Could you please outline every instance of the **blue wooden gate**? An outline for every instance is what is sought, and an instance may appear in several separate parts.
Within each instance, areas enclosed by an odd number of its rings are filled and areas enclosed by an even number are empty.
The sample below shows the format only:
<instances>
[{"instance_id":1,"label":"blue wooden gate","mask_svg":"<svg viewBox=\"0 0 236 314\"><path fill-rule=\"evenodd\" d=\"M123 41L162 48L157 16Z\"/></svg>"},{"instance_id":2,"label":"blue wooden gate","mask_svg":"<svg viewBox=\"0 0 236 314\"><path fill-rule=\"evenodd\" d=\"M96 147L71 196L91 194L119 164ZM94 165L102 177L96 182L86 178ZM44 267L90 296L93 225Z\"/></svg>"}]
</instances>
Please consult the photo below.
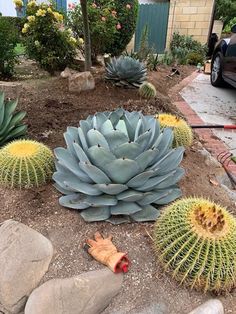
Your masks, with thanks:
<instances>
[{"instance_id":1,"label":"blue wooden gate","mask_svg":"<svg viewBox=\"0 0 236 314\"><path fill-rule=\"evenodd\" d=\"M170 1L161 1L163 2L158 2L154 4L141 4L139 7L139 13L137 25L135 35L135 51L139 50L142 33L147 24L149 34L148 38L149 46L153 48L156 53L163 53L165 49L167 32L169 12Z\"/></svg>"}]
</instances>

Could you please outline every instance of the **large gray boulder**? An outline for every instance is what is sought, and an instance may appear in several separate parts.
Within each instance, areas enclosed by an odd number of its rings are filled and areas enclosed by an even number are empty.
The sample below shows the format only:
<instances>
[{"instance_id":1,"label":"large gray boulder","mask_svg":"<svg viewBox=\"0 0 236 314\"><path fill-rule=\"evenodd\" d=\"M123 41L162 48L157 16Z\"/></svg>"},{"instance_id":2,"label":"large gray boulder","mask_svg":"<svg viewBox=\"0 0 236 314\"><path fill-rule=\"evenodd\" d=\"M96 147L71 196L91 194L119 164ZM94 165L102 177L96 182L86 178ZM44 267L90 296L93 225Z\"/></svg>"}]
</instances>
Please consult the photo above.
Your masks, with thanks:
<instances>
[{"instance_id":1,"label":"large gray boulder","mask_svg":"<svg viewBox=\"0 0 236 314\"><path fill-rule=\"evenodd\" d=\"M222 304L220 300L216 299L211 299L201 305L189 313L190 314L224 314L224 309Z\"/></svg>"},{"instance_id":2,"label":"large gray boulder","mask_svg":"<svg viewBox=\"0 0 236 314\"><path fill-rule=\"evenodd\" d=\"M91 90L95 88L95 81L91 72L87 71L79 73L81 72L79 72L71 75L69 75L69 91L75 93L79 93L82 91Z\"/></svg>"},{"instance_id":3,"label":"large gray boulder","mask_svg":"<svg viewBox=\"0 0 236 314\"><path fill-rule=\"evenodd\" d=\"M8 220L0 225L0 310L5 314L18 314L24 307L28 297L32 291L36 288L44 275L47 271L53 255L53 248L51 242L41 234L21 223L12 220Z\"/></svg>"},{"instance_id":4,"label":"large gray boulder","mask_svg":"<svg viewBox=\"0 0 236 314\"><path fill-rule=\"evenodd\" d=\"M52 279L33 291L29 298L25 308L25 314L83 314L99 314L108 306L111 300L121 289L123 278L123 274L114 274L108 269L104 269L102 270L87 272L75 277L63 279Z\"/></svg>"}]
</instances>

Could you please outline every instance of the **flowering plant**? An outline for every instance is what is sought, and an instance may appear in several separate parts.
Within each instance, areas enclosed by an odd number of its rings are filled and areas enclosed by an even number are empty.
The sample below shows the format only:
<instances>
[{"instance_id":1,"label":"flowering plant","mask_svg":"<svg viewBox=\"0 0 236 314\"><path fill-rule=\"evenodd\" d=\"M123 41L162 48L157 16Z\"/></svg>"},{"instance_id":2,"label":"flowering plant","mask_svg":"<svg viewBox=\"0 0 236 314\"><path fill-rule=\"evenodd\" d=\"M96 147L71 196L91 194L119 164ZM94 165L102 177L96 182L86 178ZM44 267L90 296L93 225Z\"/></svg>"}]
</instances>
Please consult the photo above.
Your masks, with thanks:
<instances>
[{"instance_id":1,"label":"flowering plant","mask_svg":"<svg viewBox=\"0 0 236 314\"><path fill-rule=\"evenodd\" d=\"M22 32L24 35L26 47L26 51L29 57L37 61L41 67L51 73L57 70L62 70L73 61L73 59L76 53L76 48L80 43L73 36L72 32L64 27L64 16L56 10L53 4L41 3L39 6L34 0L30 0L27 5L27 21L24 25Z\"/></svg>"}]
</instances>

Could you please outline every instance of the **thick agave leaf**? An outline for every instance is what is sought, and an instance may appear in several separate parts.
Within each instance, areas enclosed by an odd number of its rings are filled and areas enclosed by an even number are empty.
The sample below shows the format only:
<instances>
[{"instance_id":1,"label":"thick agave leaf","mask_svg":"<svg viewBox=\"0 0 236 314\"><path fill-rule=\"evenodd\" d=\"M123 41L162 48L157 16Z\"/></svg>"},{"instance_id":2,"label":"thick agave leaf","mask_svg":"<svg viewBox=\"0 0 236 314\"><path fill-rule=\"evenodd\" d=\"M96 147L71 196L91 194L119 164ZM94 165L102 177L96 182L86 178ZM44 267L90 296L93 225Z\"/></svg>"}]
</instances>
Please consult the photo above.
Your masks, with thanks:
<instances>
[{"instance_id":1,"label":"thick agave leaf","mask_svg":"<svg viewBox=\"0 0 236 314\"><path fill-rule=\"evenodd\" d=\"M27 126L25 125L19 125L21 126L17 126L11 130L8 134L9 135L4 134L3 137L0 137L0 146L1 146L5 143L13 139L18 138L25 135L27 130Z\"/></svg>"},{"instance_id":2,"label":"thick agave leaf","mask_svg":"<svg viewBox=\"0 0 236 314\"><path fill-rule=\"evenodd\" d=\"M117 204L118 202L116 198L116 197L109 195L102 195L98 196L86 196L84 199L84 201L90 205L92 207L98 207L109 206L113 206Z\"/></svg>"},{"instance_id":3,"label":"thick agave leaf","mask_svg":"<svg viewBox=\"0 0 236 314\"><path fill-rule=\"evenodd\" d=\"M128 143L121 144L121 145L116 147L113 151L113 154L118 158L123 158L134 159L142 152L142 148L139 144L132 142L126 142Z\"/></svg>"},{"instance_id":4,"label":"thick agave leaf","mask_svg":"<svg viewBox=\"0 0 236 314\"><path fill-rule=\"evenodd\" d=\"M116 131L117 130L123 133L127 136L128 139L129 137L127 129L125 122L125 121L120 119L116 125L115 129L116 127Z\"/></svg>"},{"instance_id":5,"label":"thick agave leaf","mask_svg":"<svg viewBox=\"0 0 236 314\"><path fill-rule=\"evenodd\" d=\"M134 221L138 222L151 221L155 221L160 215L160 211L154 207L150 205L146 205L141 211L137 212L136 213L131 215L131 217Z\"/></svg>"},{"instance_id":6,"label":"thick agave leaf","mask_svg":"<svg viewBox=\"0 0 236 314\"><path fill-rule=\"evenodd\" d=\"M88 149L88 145L87 140L85 134L80 126L78 129L78 133L81 144L84 150L87 151Z\"/></svg>"},{"instance_id":7,"label":"thick agave leaf","mask_svg":"<svg viewBox=\"0 0 236 314\"><path fill-rule=\"evenodd\" d=\"M88 116L87 120L84 120L80 121L80 128L81 128L84 135L88 133L88 132L92 127L92 116L91 118L91 122L88 121L90 120ZM77 132L78 134L78 130L77 128Z\"/></svg>"},{"instance_id":8,"label":"thick agave leaf","mask_svg":"<svg viewBox=\"0 0 236 314\"><path fill-rule=\"evenodd\" d=\"M60 185L56 183L52 185L61 193L66 195L70 195L72 191L70 190L68 190L60 186Z\"/></svg>"},{"instance_id":9,"label":"thick agave leaf","mask_svg":"<svg viewBox=\"0 0 236 314\"><path fill-rule=\"evenodd\" d=\"M90 163L90 161L87 155L81 147L82 146L80 146L76 143L74 143L72 144L76 155L79 161Z\"/></svg>"},{"instance_id":10,"label":"thick agave leaf","mask_svg":"<svg viewBox=\"0 0 236 314\"><path fill-rule=\"evenodd\" d=\"M92 129L88 131L87 136L89 147L93 146L98 145L105 148L105 149L109 150L109 146L107 141L103 135L98 130Z\"/></svg>"},{"instance_id":11,"label":"thick agave leaf","mask_svg":"<svg viewBox=\"0 0 236 314\"><path fill-rule=\"evenodd\" d=\"M154 203L160 205L165 205L175 200L180 197L181 197L182 193L180 189L178 188L174 188L169 190L169 194L160 199L157 200L152 203Z\"/></svg>"},{"instance_id":12,"label":"thick agave leaf","mask_svg":"<svg viewBox=\"0 0 236 314\"><path fill-rule=\"evenodd\" d=\"M171 192L172 194L173 189L169 190L153 190L149 192L144 193L144 197L140 200L137 203L142 206L147 205L152 203L156 203L156 201L162 199L162 198L168 196Z\"/></svg>"},{"instance_id":13,"label":"thick agave leaf","mask_svg":"<svg viewBox=\"0 0 236 314\"><path fill-rule=\"evenodd\" d=\"M113 181L114 182L122 184L126 183L128 181L140 171L138 165L135 161L128 159L117 159L106 165L106 172L108 175Z\"/></svg>"},{"instance_id":14,"label":"thick agave leaf","mask_svg":"<svg viewBox=\"0 0 236 314\"><path fill-rule=\"evenodd\" d=\"M148 131L146 131L139 136L135 141L135 143L139 144L141 152L142 151L144 151L148 146L148 148L150 147L149 144L150 139L152 135L152 134L149 129Z\"/></svg>"},{"instance_id":15,"label":"thick agave leaf","mask_svg":"<svg viewBox=\"0 0 236 314\"><path fill-rule=\"evenodd\" d=\"M98 184L94 185L94 186L104 193L111 195L116 195L128 189L129 188L125 185L119 184Z\"/></svg>"},{"instance_id":16,"label":"thick agave leaf","mask_svg":"<svg viewBox=\"0 0 236 314\"><path fill-rule=\"evenodd\" d=\"M93 164L100 168L104 171L104 168L105 170L107 164L111 163L112 161L116 160L116 157L111 152L106 149L102 147L94 146L90 147L87 152L89 157L89 158Z\"/></svg>"},{"instance_id":17,"label":"thick agave leaf","mask_svg":"<svg viewBox=\"0 0 236 314\"><path fill-rule=\"evenodd\" d=\"M110 149L113 153L113 151L116 147L121 145L122 144L127 143L129 140L128 136L121 132L122 131L116 130L112 130L112 131L104 135L108 143Z\"/></svg>"},{"instance_id":18,"label":"thick agave leaf","mask_svg":"<svg viewBox=\"0 0 236 314\"><path fill-rule=\"evenodd\" d=\"M141 200L143 197L143 193L135 191L136 190L129 190L125 191L117 195L117 199L120 200L127 202L135 202Z\"/></svg>"},{"instance_id":19,"label":"thick agave leaf","mask_svg":"<svg viewBox=\"0 0 236 314\"><path fill-rule=\"evenodd\" d=\"M131 221L130 216L126 215L120 215L122 216L116 215L118 216L112 216L108 219L106 220L109 222L113 224L113 225L117 225L125 223L130 223Z\"/></svg>"},{"instance_id":20,"label":"thick agave leaf","mask_svg":"<svg viewBox=\"0 0 236 314\"><path fill-rule=\"evenodd\" d=\"M119 201L117 205L110 207L111 215L131 215L138 212L142 210L142 207L141 207L137 204L133 202L131 202Z\"/></svg>"},{"instance_id":21,"label":"thick agave leaf","mask_svg":"<svg viewBox=\"0 0 236 314\"><path fill-rule=\"evenodd\" d=\"M74 194L63 196L59 198L59 204L65 207L67 207L73 209L80 209L80 210L88 208L90 205L85 203L84 200L84 195L76 193L77 194Z\"/></svg>"},{"instance_id":22,"label":"thick agave leaf","mask_svg":"<svg viewBox=\"0 0 236 314\"><path fill-rule=\"evenodd\" d=\"M3 136L7 135L5 134L8 128L12 118L12 115L8 115L5 117L4 118L0 131L0 136L1 136L5 135Z\"/></svg>"},{"instance_id":23,"label":"thick agave leaf","mask_svg":"<svg viewBox=\"0 0 236 314\"><path fill-rule=\"evenodd\" d=\"M81 215L85 221L89 222L93 222L107 220L110 216L110 210L108 206L103 206L105 207L93 208L89 208L81 212Z\"/></svg>"},{"instance_id":24,"label":"thick agave leaf","mask_svg":"<svg viewBox=\"0 0 236 314\"><path fill-rule=\"evenodd\" d=\"M114 127L110 119L109 119L105 121L101 126L100 131L103 132L101 133L105 135L113 131L114 129Z\"/></svg>"},{"instance_id":25,"label":"thick agave leaf","mask_svg":"<svg viewBox=\"0 0 236 314\"><path fill-rule=\"evenodd\" d=\"M149 171L143 172L137 175L128 181L127 184L128 187L135 188L143 186L153 174L153 171L151 170Z\"/></svg>"},{"instance_id":26,"label":"thick agave leaf","mask_svg":"<svg viewBox=\"0 0 236 314\"><path fill-rule=\"evenodd\" d=\"M150 149L148 150L147 150L141 154L136 158L136 161L139 166L141 171L144 171L148 166L152 164L153 160L158 156L159 152L159 150L155 149Z\"/></svg>"},{"instance_id":27,"label":"thick agave leaf","mask_svg":"<svg viewBox=\"0 0 236 314\"><path fill-rule=\"evenodd\" d=\"M107 117L104 113L100 112L98 113L97 113L93 116L92 120L92 124L93 128L98 129L96 130L100 130L101 126L103 125L106 120L107 122Z\"/></svg>"},{"instance_id":28,"label":"thick agave leaf","mask_svg":"<svg viewBox=\"0 0 236 314\"><path fill-rule=\"evenodd\" d=\"M107 184L111 183L111 181L107 175L101 170L97 167L86 162L80 162L79 165L82 170L92 179L92 181L98 184L103 184L103 183Z\"/></svg>"},{"instance_id":29,"label":"thick agave leaf","mask_svg":"<svg viewBox=\"0 0 236 314\"><path fill-rule=\"evenodd\" d=\"M164 155L165 155L168 150L172 147L173 137L173 133L172 129L168 128L164 128L163 131L163 135L160 142L157 145L155 142L154 146L160 151L159 158L160 158Z\"/></svg>"}]
</instances>

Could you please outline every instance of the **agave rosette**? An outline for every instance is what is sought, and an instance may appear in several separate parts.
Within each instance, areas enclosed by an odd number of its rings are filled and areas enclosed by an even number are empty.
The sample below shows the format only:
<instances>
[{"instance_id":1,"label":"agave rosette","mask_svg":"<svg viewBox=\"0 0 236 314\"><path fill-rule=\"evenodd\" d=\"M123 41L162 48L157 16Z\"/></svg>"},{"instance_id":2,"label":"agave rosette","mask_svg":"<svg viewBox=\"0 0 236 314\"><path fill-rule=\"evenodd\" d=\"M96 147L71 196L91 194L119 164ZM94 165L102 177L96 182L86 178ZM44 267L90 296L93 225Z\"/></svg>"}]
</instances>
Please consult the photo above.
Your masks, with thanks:
<instances>
[{"instance_id":1,"label":"agave rosette","mask_svg":"<svg viewBox=\"0 0 236 314\"><path fill-rule=\"evenodd\" d=\"M173 133L170 128L161 129L157 120L152 116L145 116L140 112L130 112L119 109L113 112L98 113L81 121L79 127L68 127L64 135L67 148L55 148L56 159L56 171L53 176L56 188L63 194L59 201L62 206L80 210L85 221L98 221L107 220L113 223L119 223L133 221L154 221L159 215L159 206L169 203L180 196L181 192L177 184L185 172L179 165L183 157L184 147L172 148Z\"/></svg>"}]
</instances>

